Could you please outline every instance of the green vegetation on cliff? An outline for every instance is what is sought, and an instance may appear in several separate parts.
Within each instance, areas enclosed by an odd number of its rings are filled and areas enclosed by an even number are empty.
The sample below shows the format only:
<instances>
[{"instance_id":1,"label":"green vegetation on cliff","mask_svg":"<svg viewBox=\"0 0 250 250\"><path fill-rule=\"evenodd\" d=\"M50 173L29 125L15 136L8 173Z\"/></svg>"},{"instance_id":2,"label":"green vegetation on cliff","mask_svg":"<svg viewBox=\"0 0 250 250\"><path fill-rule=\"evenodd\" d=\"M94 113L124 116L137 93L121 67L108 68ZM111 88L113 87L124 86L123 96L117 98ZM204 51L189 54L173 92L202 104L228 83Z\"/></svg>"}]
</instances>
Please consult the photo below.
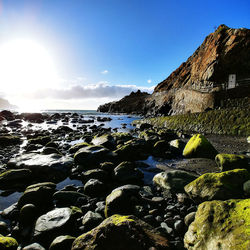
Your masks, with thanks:
<instances>
[{"instance_id":1,"label":"green vegetation on cliff","mask_svg":"<svg viewBox=\"0 0 250 250\"><path fill-rule=\"evenodd\" d=\"M213 110L201 113L185 114L173 116L163 117L150 118L133 122L136 123L148 123L153 125L157 127L165 127L169 129L178 130L197 132L202 133L202 132L209 133L217 134L240 135L250 135L250 123L249 110L246 106L246 108L223 109L219 110Z\"/></svg>"}]
</instances>

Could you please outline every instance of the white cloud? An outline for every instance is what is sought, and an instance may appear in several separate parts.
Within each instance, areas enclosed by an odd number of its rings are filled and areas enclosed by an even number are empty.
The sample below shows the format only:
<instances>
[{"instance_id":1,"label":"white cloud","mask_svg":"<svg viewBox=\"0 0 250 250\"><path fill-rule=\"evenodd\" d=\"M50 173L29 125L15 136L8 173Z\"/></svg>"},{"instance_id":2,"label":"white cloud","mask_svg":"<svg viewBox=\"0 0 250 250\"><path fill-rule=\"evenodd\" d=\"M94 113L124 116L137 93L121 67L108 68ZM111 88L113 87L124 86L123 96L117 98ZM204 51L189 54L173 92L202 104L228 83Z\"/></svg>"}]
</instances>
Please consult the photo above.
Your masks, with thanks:
<instances>
[{"instance_id":1,"label":"white cloud","mask_svg":"<svg viewBox=\"0 0 250 250\"><path fill-rule=\"evenodd\" d=\"M151 81L153 80L149 79L148 78L147 83L151 84L153 82Z\"/></svg>"},{"instance_id":2,"label":"white cloud","mask_svg":"<svg viewBox=\"0 0 250 250\"><path fill-rule=\"evenodd\" d=\"M110 72L108 70L104 70L100 73L103 74L108 74Z\"/></svg>"}]
</instances>

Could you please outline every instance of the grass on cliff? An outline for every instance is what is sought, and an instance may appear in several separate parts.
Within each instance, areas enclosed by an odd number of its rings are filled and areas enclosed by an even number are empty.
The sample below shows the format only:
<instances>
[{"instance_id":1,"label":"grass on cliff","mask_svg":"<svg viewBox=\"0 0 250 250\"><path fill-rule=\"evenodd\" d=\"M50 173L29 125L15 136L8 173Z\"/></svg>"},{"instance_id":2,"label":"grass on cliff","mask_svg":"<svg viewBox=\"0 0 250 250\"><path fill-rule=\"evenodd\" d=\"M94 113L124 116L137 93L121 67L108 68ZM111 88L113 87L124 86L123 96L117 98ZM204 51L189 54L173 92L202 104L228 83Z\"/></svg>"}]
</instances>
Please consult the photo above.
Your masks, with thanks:
<instances>
[{"instance_id":1,"label":"grass on cliff","mask_svg":"<svg viewBox=\"0 0 250 250\"><path fill-rule=\"evenodd\" d=\"M187 114L179 115L164 117L150 118L143 120L139 121L135 121L135 123L142 123L144 122L149 123L157 127L165 127L169 129L175 130L179 130L191 132L199 132L217 134L222 134L247 136L250 135L250 125L249 108L235 108L233 109L229 109L213 110L205 112L199 113Z\"/></svg>"}]
</instances>

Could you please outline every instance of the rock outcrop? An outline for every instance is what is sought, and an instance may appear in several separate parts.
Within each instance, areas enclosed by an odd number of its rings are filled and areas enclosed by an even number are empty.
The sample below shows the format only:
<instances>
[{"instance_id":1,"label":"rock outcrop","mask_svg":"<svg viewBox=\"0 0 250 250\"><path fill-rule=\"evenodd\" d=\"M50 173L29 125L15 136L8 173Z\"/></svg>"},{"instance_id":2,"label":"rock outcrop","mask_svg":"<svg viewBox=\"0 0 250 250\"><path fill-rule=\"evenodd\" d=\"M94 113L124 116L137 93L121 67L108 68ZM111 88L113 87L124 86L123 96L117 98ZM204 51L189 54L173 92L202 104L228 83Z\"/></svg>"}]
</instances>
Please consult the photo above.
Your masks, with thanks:
<instances>
[{"instance_id":1,"label":"rock outcrop","mask_svg":"<svg viewBox=\"0 0 250 250\"><path fill-rule=\"evenodd\" d=\"M164 80L156 86L151 96L141 92L133 93L119 101L106 104L99 107L98 110L102 112L123 112L127 113L138 112L145 115L164 115L200 112L220 106L223 106L228 99L237 99L247 97L249 101L249 91L247 91L248 84L243 84L238 87L230 89L225 92L223 84L228 83L229 74L236 74L237 82L244 79L244 83L249 83L250 73L249 74L250 62L249 58L250 50L250 30L243 28L236 29L230 28L225 25L220 25L215 31L207 36L204 41L191 56Z\"/></svg>"},{"instance_id":2,"label":"rock outcrop","mask_svg":"<svg viewBox=\"0 0 250 250\"><path fill-rule=\"evenodd\" d=\"M118 113L131 113L138 114L145 113L143 112L146 100L150 95L149 94L145 92L141 92L139 89L137 92L131 92L131 93L120 100L116 102L112 102L99 106L97 111L101 112Z\"/></svg>"},{"instance_id":3,"label":"rock outcrop","mask_svg":"<svg viewBox=\"0 0 250 250\"><path fill-rule=\"evenodd\" d=\"M10 104L8 100L1 98L0 99L0 110L3 109L13 110L17 109L17 106Z\"/></svg>"}]
</instances>

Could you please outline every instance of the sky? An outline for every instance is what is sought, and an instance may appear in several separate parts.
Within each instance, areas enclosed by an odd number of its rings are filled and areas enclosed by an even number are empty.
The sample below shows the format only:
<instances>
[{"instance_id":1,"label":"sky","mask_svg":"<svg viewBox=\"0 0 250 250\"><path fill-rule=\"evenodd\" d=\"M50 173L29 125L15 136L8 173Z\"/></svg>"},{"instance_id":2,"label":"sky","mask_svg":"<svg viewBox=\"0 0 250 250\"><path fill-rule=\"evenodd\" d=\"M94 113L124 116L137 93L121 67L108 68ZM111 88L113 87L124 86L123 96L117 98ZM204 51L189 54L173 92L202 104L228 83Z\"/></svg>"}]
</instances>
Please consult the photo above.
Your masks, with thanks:
<instances>
[{"instance_id":1,"label":"sky","mask_svg":"<svg viewBox=\"0 0 250 250\"><path fill-rule=\"evenodd\" d=\"M208 1L186 0L172 1L166 0L30 0L0 0L0 95L23 109L96 109L100 104L119 99L133 91L139 90L152 92L155 86L164 79L193 53L203 41L207 35L212 33L221 23L233 28L250 28L250 0L229 1L212 0Z\"/></svg>"}]
</instances>

